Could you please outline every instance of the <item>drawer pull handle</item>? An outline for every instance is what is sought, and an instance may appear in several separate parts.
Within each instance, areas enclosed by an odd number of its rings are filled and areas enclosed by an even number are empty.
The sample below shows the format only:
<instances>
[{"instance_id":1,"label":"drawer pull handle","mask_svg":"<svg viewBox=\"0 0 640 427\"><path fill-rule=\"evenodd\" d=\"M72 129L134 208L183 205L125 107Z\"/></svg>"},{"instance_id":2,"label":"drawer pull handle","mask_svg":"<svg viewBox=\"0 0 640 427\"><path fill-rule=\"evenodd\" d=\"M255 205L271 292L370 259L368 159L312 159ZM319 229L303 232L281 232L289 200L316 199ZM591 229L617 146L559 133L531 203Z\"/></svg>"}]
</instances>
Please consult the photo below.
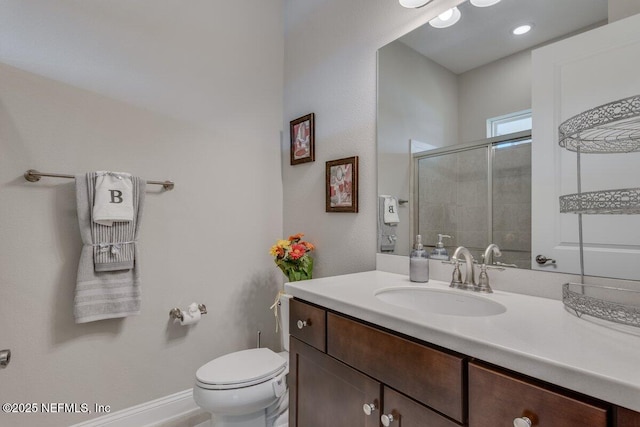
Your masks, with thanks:
<instances>
[{"instance_id":1,"label":"drawer pull handle","mask_svg":"<svg viewBox=\"0 0 640 427\"><path fill-rule=\"evenodd\" d=\"M386 414L381 416L381 421L383 425L383 426L388 427L392 424L391 423L395 421L394 416L391 414Z\"/></svg>"},{"instance_id":2,"label":"drawer pull handle","mask_svg":"<svg viewBox=\"0 0 640 427\"><path fill-rule=\"evenodd\" d=\"M310 322L301 320L299 320L298 319L297 324L298 329L302 329L307 326L310 326Z\"/></svg>"},{"instance_id":3,"label":"drawer pull handle","mask_svg":"<svg viewBox=\"0 0 640 427\"><path fill-rule=\"evenodd\" d=\"M516 427L531 427L532 425L532 421L527 417L521 417L519 418L515 418L513 422L513 426Z\"/></svg>"},{"instance_id":4,"label":"drawer pull handle","mask_svg":"<svg viewBox=\"0 0 640 427\"><path fill-rule=\"evenodd\" d=\"M375 403L371 403L367 404L364 404L363 406L363 410L366 415L370 416L377 408Z\"/></svg>"}]
</instances>

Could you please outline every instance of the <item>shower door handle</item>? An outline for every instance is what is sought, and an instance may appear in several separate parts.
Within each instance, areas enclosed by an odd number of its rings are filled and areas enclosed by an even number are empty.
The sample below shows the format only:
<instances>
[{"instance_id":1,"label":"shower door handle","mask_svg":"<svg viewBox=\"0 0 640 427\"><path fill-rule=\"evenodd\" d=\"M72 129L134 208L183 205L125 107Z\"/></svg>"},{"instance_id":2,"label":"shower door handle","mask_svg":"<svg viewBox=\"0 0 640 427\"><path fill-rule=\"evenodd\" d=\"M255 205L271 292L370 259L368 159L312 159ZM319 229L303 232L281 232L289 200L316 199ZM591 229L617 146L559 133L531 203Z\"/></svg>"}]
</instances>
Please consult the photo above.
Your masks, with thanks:
<instances>
[{"instance_id":1,"label":"shower door handle","mask_svg":"<svg viewBox=\"0 0 640 427\"><path fill-rule=\"evenodd\" d=\"M546 256L539 254L541 255L537 255L535 259L538 264L540 265L544 265L548 262L551 262L551 264L556 264L556 260L555 259L547 258Z\"/></svg>"}]
</instances>

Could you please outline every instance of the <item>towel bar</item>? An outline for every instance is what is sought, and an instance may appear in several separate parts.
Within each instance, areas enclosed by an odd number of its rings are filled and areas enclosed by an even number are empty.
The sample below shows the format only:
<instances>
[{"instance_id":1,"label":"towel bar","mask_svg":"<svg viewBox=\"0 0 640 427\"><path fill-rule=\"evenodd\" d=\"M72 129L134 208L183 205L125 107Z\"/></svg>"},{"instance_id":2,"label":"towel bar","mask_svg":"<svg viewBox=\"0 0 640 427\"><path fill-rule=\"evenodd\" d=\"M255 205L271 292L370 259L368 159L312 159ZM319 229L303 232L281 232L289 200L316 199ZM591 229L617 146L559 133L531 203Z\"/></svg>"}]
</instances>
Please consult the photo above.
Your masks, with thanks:
<instances>
[{"instance_id":1,"label":"towel bar","mask_svg":"<svg viewBox=\"0 0 640 427\"><path fill-rule=\"evenodd\" d=\"M177 319L182 321L183 320L183 316L182 311L180 308L174 308L170 310L169 315L171 319ZM205 305L203 304L198 304L198 308L199 308L201 314L207 314L207 309Z\"/></svg>"},{"instance_id":2,"label":"towel bar","mask_svg":"<svg viewBox=\"0 0 640 427\"><path fill-rule=\"evenodd\" d=\"M30 182L37 182L44 176L48 177L61 178L68 178L72 179L76 177L73 175L66 174L48 173L40 172L34 169L30 169L24 173L25 179ZM147 183L149 184L162 185L165 190L170 190L174 189L175 185L174 181L165 180L167 181L156 181L148 180Z\"/></svg>"}]
</instances>

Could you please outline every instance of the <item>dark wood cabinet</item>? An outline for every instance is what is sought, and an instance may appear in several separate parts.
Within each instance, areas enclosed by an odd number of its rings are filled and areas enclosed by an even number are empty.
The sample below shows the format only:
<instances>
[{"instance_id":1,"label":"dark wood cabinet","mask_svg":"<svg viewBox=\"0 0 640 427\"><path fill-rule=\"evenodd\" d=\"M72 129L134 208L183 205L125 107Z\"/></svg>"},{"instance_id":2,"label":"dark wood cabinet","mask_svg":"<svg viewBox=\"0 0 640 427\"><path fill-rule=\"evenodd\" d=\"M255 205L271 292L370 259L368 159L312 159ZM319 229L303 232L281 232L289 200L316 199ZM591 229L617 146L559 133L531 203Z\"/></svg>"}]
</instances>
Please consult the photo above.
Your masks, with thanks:
<instances>
[{"instance_id":1,"label":"dark wood cabinet","mask_svg":"<svg viewBox=\"0 0 640 427\"><path fill-rule=\"evenodd\" d=\"M616 427L640 427L640 413L625 408L619 407L616 410Z\"/></svg>"},{"instance_id":2,"label":"dark wood cabinet","mask_svg":"<svg viewBox=\"0 0 640 427\"><path fill-rule=\"evenodd\" d=\"M290 316L290 427L382 427L381 416L392 427L494 427L514 425L514 419L525 417L532 421L532 427L640 427L640 413L614 405L496 367L463 355L408 338L299 300L292 300Z\"/></svg>"},{"instance_id":3,"label":"dark wood cabinet","mask_svg":"<svg viewBox=\"0 0 640 427\"><path fill-rule=\"evenodd\" d=\"M513 425L514 419L525 417L532 421L532 426L549 427L561 426L566 427L608 427L608 421L609 405L575 398L551 389L476 363L469 363L469 427L491 427Z\"/></svg>"},{"instance_id":4,"label":"dark wood cabinet","mask_svg":"<svg viewBox=\"0 0 640 427\"><path fill-rule=\"evenodd\" d=\"M290 302L289 327L290 335L322 351L326 351L326 310L292 299Z\"/></svg>"},{"instance_id":5,"label":"dark wood cabinet","mask_svg":"<svg viewBox=\"0 0 640 427\"><path fill-rule=\"evenodd\" d=\"M290 378L294 378L290 383L290 426L295 427L378 427L380 418L379 409L374 410L368 416L363 409L363 405L371 404L380 409L382 400L380 383L292 337L290 344Z\"/></svg>"},{"instance_id":6,"label":"dark wood cabinet","mask_svg":"<svg viewBox=\"0 0 640 427\"><path fill-rule=\"evenodd\" d=\"M464 357L438 350L397 336L329 312L327 316L327 353L366 374L461 423L465 421L465 406L464 379L466 364Z\"/></svg>"},{"instance_id":7,"label":"dark wood cabinet","mask_svg":"<svg viewBox=\"0 0 640 427\"><path fill-rule=\"evenodd\" d=\"M458 427L460 425L430 410L426 407L418 403L406 396L387 387L384 387L383 398L383 406L382 415L393 417L390 426L407 427Z\"/></svg>"}]
</instances>

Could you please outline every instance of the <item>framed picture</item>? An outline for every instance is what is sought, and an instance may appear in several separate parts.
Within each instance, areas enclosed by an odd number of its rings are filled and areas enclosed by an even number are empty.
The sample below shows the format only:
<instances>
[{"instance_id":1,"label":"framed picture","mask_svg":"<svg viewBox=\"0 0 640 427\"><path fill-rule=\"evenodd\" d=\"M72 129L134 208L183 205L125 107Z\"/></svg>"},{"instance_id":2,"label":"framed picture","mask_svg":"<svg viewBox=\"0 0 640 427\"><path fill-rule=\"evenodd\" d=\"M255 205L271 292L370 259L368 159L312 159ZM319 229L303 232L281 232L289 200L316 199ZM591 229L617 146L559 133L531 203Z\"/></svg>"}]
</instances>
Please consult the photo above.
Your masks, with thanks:
<instances>
[{"instance_id":1,"label":"framed picture","mask_svg":"<svg viewBox=\"0 0 640 427\"><path fill-rule=\"evenodd\" d=\"M290 164L294 165L302 163L311 162L315 161L314 130L314 114L311 113L290 122Z\"/></svg>"},{"instance_id":2,"label":"framed picture","mask_svg":"<svg viewBox=\"0 0 640 427\"><path fill-rule=\"evenodd\" d=\"M358 212L358 156L326 162L326 212Z\"/></svg>"}]
</instances>

